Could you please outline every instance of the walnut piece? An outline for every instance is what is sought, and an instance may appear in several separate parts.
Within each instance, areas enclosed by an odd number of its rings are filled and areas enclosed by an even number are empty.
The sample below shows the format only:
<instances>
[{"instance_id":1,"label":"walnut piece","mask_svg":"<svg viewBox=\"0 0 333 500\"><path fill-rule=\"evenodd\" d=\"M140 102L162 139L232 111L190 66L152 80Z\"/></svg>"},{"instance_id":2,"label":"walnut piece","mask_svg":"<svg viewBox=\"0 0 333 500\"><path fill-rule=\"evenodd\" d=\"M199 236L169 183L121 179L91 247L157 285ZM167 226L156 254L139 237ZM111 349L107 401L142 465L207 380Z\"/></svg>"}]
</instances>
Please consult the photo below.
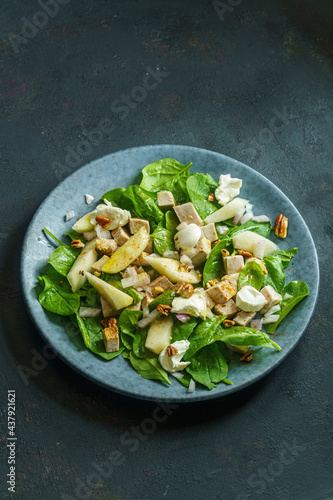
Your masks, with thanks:
<instances>
[{"instance_id":1,"label":"walnut piece","mask_svg":"<svg viewBox=\"0 0 333 500\"><path fill-rule=\"evenodd\" d=\"M156 308L157 311L163 315L168 316L172 308L171 306L162 304L159 304Z\"/></svg>"},{"instance_id":2,"label":"walnut piece","mask_svg":"<svg viewBox=\"0 0 333 500\"><path fill-rule=\"evenodd\" d=\"M220 282L216 279L213 279L209 281L206 284L206 288L208 289L215 285L219 283Z\"/></svg>"},{"instance_id":3,"label":"walnut piece","mask_svg":"<svg viewBox=\"0 0 333 500\"><path fill-rule=\"evenodd\" d=\"M85 246L83 242L81 240L77 239L78 240L73 240L71 243L71 247L76 248L83 248Z\"/></svg>"},{"instance_id":4,"label":"walnut piece","mask_svg":"<svg viewBox=\"0 0 333 500\"><path fill-rule=\"evenodd\" d=\"M178 353L177 347L176 349L174 346L170 345L168 345L167 348L168 357L172 357L174 355Z\"/></svg>"},{"instance_id":5,"label":"walnut piece","mask_svg":"<svg viewBox=\"0 0 333 500\"><path fill-rule=\"evenodd\" d=\"M230 328L235 325L235 321L229 319L225 319L223 322L223 326L226 328Z\"/></svg>"},{"instance_id":6,"label":"walnut piece","mask_svg":"<svg viewBox=\"0 0 333 500\"><path fill-rule=\"evenodd\" d=\"M253 358L253 350L250 350L246 352L240 357L240 361L242 361L251 362Z\"/></svg>"},{"instance_id":7,"label":"walnut piece","mask_svg":"<svg viewBox=\"0 0 333 500\"><path fill-rule=\"evenodd\" d=\"M288 222L288 218L283 215L284 214L279 214L276 219L274 226L274 234L278 237L282 238L286 238L287 234Z\"/></svg>"},{"instance_id":8,"label":"walnut piece","mask_svg":"<svg viewBox=\"0 0 333 500\"><path fill-rule=\"evenodd\" d=\"M210 193L207 198L207 201L210 202L211 202L215 201L215 197L213 193Z\"/></svg>"},{"instance_id":9,"label":"walnut piece","mask_svg":"<svg viewBox=\"0 0 333 500\"><path fill-rule=\"evenodd\" d=\"M239 255L250 258L253 257L253 254L247 251L241 250L237 250L238 255Z\"/></svg>"}]
</instances>

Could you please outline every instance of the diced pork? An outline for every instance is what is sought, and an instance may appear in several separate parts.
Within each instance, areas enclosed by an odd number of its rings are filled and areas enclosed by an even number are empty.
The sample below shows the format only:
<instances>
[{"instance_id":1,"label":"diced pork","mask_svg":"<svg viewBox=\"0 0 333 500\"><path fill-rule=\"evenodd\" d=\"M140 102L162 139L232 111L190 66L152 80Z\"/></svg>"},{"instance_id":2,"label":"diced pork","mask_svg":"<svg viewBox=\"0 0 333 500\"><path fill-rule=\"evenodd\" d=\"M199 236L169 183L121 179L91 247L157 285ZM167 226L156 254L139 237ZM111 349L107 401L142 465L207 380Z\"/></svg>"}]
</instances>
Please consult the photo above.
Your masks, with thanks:
<instances>
[{"instance_id":1,"label":"diced pork","mask_svg":"<svg viewBox=\"0 0 333 500\"><path fill-rule=\"evenodd\" d=\"M145 257L147 257L149 254L145 252L142 252L139 256L134 262L133 260L133 265L138 266L147 266L150 265L146 262Z\"/></svg>"},{"instance_id":2,"label":"diced pork","mask_svg":"<svg viewBox=\"0 0 333 500\"><path fill-rule=\"evenodd\" d=\"M182 251L182 255L184 255L188 256L191 260L194 266L197 266L206 261L207 258L210 253L211 249L211 245L210 241L206 238L205 237L201 237L198 242L193 249Z\"/></svg>"},{"instance_id":3,"label":"diced pork","mask_svg":"<svg viewBox=\"0 0 333 500\"><path fill-rule=\"evenodd\" d=\"M237 325L242 326L247 326L255 316L256 314L256 312L250 312L240 311L233 319Z\"/></svg>"},{"instance_id":4,"label":"diced pork","mask_svg":"<svg viewBox=\"0 0 333 500\"><path fill-rule=\"evenodd\" d=\"M201 228L203 236L209 240L211 242L213 242L217 240L218 238L215 228L215 224L213 223L209 223L209 224L204 226Z\"/></svg>"},{"instance_id":5,"label":"diced pork","mask_svg":"<svg viewBox=\"0 0 333 500\"><path fill-rule=\"evenodd\" d=\"M117 324L117 320L114 318L109 318L108 327L104 328L102 331L103 338L106 352L114 352L119 350L119 337Z\"/></svg>"},{"instance_id":6,"label":"diced pork","mask_svg":"<svg viewBox=\"0 0 333 500\"><path fill-rule=\"evenodd\" d=\"M234 301L235 300L230 299L230 300L223 304L216 304L214 309L216 314L221 315L227 315L228 319L232 319L240 310L236 305Z\"/></svg>"},{"instance_id":7,"label":"diced pork","mask_svg":"<svg viewBox=\"0 0 333 500\"><path fill-rule=\"evenodd\" d=\"M202 220L192 203L188 203L180 205L174 207L174 210L180 222L186 222L189 224L193 223L199 226L203 226L204 224Z\"/></svg>"},{"instance_id":8,"label":"diced pork","mask_svg":"<svg viewBox=\"0 0 333 500\"><path fill-rule=\"evenodd\" d=\"M112 230L112 235L117 244L120 246L124 245L130 238L130 236L128 232L123 228L122 227L118 227L118 228L113 231Z\"/></svg>"},{"instance_id":9,"label":"diced pork","mask_svg":"<svg viewBox=\"0 0 333 500\"><path fill-rule=\"evenodd\" d=\"M157 193L157 202L160 209L164 212L168 210L171 210L176 204L173 194L169 191L161 191Z\"/></svg>"},{"instance_id":10,"label":"diced pork","mask_svg":"<svg viewBox=\"0 0 333 500\"><path fill-rule=\"evenodd\" d=\"M148 288L148 289L152 294L156 296L164 292L164 291L173 289L173 285L166 276L161 275L156 279L152 282L150 284Z\"/></svg>"},{"instance_id":11,"label":"diced pork","mask_svg":"<svg viewBox=\"0 0 333 500\"><path fill-rule=\"evenodd\" d=\"M269 309L277 304L282 300L282 296L274 290L274 288L270 285L268 285L263 288L260 291L264 296L267 301L267 302L264 307L260 310L261 315L262 314L266 313Z\"/></svg>"},{"instance_id":12,"label":"diced pork","mask_svg":"<svg viewBox=\"0 0 333 500\"><path fill-rule=\"evenodd\" d=\"M100 272L103 266L109 259L110 258L106 255L104 255L104 256L92 265L92 270Z\"/></svg>"},{"instance_id":13,"label":"diced pork","mask_svg":"<svg viewBox=\"0 0 333 500\"><path fill-rule=\"evenodd\" d=\"M225 271L228 275L235 273L239 273L242 269L244 266L244 257L240 255L233 255L235 256L231 256L223 257L223 260Z\"/></svg>"},{"instance_id":14,"label":"diced pork","mask_svg":"<svg viewBox=\"0 0 333 500\"><path fill-rule=\"evenodd\" d=\"M111 239L99 238L98 238L95 243L95 248L98 253L102 255L105 255L110 256L117 250L118 246L116 241Z\"/></svg>"},{"instance_id":15,"label":"diced pork","mask_svg":"<svg viewBox=\"0 0 333 500\"><path fill-rule=\"evenodd\" d=\"M150 232L150 228L149 221L147 220L135 218L130 218L129 221L129 229L131 234L135 234L141 227L145 227L148 233Z\"/></svg>"},{"instance_id":16,"label":"diced pork","mask_svg":"<svg viewBox=\"0 0 333 500\"><path fill-rule=\"evenodd\" d=\"M231 283L227 280L225 280L213 286L206 290L206 294L217 304L224 304L229 301L232 297L236 295L238 289Z\"/></svg>"}]
</instances>

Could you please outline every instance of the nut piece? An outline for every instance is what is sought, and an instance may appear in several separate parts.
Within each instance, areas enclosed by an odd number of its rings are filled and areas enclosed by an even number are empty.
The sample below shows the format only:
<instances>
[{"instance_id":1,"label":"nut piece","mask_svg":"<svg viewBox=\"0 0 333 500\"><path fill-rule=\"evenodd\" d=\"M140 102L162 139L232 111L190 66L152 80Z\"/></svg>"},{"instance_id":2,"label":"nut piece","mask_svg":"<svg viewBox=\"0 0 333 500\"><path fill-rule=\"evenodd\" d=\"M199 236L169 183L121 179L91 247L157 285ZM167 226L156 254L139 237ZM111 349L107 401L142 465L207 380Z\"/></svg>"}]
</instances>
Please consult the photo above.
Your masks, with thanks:
<instances>
[{"instance_id":1,"label":"nut piece","mask_svg":"<svg viewBox=\"0 0 333 500\"><path fill-rule=\"evenodd\" d=\"M165 316L168 316L172 308L171 306L162 304L159 304L156 308L156 310L160 313Z\"/></svg>"},{"instance_id":2,"label":"nut piece","mask_svg":"<svg viewBox=\"0 0 333 500\"><path fill-rule=\"evenodd\" d=\"M95 219L96 223L102 226L102 227L106 226L110 223L110 219L106 217L96 216Z\"/></svg>"},{"instance_id":3,"label":"nut piece","mask_svg":"<svg viewBox=\"0 0 333 500\"><path fill-rule=\"evenodd\" d=\"M253 350L250 350L246 352L240 357L240 361L242 361L251 362L253 358Z\"/></svg>"},{"instance_id":4,"label":"nut piece","mask_svg":"<svg viewBox=\"0 0 333 500\"><path fill-rule=\"evenodd\" d=\"M276 219L274 226L274 234L278 237L282 238L286 238L287 234L288 222L288 218L283 215L284 214L279 214Z\"/></svg>"},{"instance_id":5,"label":"nut piece","mask_svg":"<svg viewBox=\"0 0 333 500\"><path fill-rule=\"evenodd\" d=\"M217 240L211 243L211 247L212 249L217 245L219 244L221 240L217 239Z\"/></svg>"},{"instance_id":6,"label":"nut piece","mask_svg":"<svg viewBox=\"0 0 333 500\"><path fill-rule=\"evenodd\" d=\"M215 285L219 283L220 282L216 279L213 279L209 281L206 284L206 288L208 289Z\"/></svg>"},{"instance_id":7,"label":"nut piece","mask_svg":"<svg viewBox=\"0 0 333 500\"><path fill-rule=\"evenodd\" d=\"M223 326L226 328L230 328L235 325L235 321L227 319L226 318L223 322Z\"/></svg>"},{"instance_id":8,"label":"nut piece","mask_svg":"<svg viewBox=\"0 0 333 500\"><path fill-rule=\"evenodd\" d=\"M170 345L168 345L167 348L168 357L172 357L174 355L178 353L177 347L176 349L174 346Z\"/></svg>"},{"instance_id":9,"label":"nut piece","mask_svg":"<svg viewBox=\"0 0 333 500\"><path fill-rule=\"evenodd\" d=\"M222 257L226 257L231 255L230 254L228 250L226 249L222 249L221 251Z\"/></svg>"},{"instance_id":10,"label":"nut piece","mask_svg":"<svg viewBox=\"0 0 333 500\"><path fill-rule=\"evenodd\" d=\"M208 195L207 200L208 202L212 202L215 201L215 197L213 193L212 193Z\"/></svg>"},{"instance_id":11,"label":"nut piece","mask_svg":"<svg viewBox=\"0 0 333 500\"><path fill-rule=\"evenodd\" d=\"M107 325L102 331L103 338L106 352L115 352L119 350L119 337L117 323L117 319L113 317L103 318L102 322L103 326Z\"/></svg>"},{"instance_id":12,"label":"nut piece","mask_svg":"<svg viewBox=\"0 0 333 500\"><path fill-rule=\"evenodd\" d=\"M180 283L176 283L173 287L173 290L182 297L187 299L191 297L193 295L194 291L193 285L182 282L178 282Z\"/></svg>"},{"instance_id":13,"label":"nut piece","mask_svg":"<svg viewBox=\"0 0 333 500\"><path fill-rule=\"evenodd\" d=\"M253 257L253 254L247 251L241 250L237 250L238 255L239 255L250 258Z\"/></svg>"},{"instance_id":14,"label":"nut piece","mask_svg":"<svg viewBox=\"0 0 333 500\"><path fill-rule=\"evenodd\" d=\"M85 246L83 242L80 240L73 240L71 243L71 247L76 248L83 248Z\"/></svg>"}]
</instances>

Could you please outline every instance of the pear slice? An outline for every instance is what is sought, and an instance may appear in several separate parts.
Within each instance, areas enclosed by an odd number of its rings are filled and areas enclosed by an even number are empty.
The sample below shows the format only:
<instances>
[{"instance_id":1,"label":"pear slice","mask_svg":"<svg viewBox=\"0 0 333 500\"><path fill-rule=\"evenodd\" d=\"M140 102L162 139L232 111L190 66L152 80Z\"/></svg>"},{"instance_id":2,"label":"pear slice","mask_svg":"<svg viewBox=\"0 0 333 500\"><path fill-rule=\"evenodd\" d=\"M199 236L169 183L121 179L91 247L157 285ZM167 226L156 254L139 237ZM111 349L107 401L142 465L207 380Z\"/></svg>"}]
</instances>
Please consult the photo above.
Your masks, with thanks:
<instances>
[{"instance_id":1,"label":"pear slice","mask_svg":"<svg viewBox=\"0 0 333 500\"><path fill-rule=\"evenodd\" d=\"M205 220L207 224L211 223L215 223L223 221L235 216L239 211L244 209L248 202L249 201L238 197L231 201L215 212L209 215Z\"/></svg>"},{"instance_id":2,"label":"pear slice","mask_svg":"<svg viewBox=\"0 0 333 500\"><path fill-rule=\"evenodd\" d=\"M258 234L251 231L244 231L233 236L232 240L234 248L244 250L253 253L255 243L259 241L265 241L264 258L270 255L280 249L275 243L268 239Z\"/></svg>"},{"instance_id":3,"label":"pear slice","mask_svg":"<svg viewBox=\"0 0 333 500\"><path fill-rule=\"evenodd\" d=\"M89 232L90 231L94 229L94 227L92 223L90 221L90 213L88 213L77 221L72 227L72 229L79 233Z\"/></svg>"},{"instance_id":4,"label":"pear slice","mask_svg":"<svg viewBox=\"0 0 333 500\"><path fill-rule=\"evenodd\" d=\"M108 283L95 276L88 272L84 273L87 277L89 282L112 307L117 311L126 307L132 304L133 298L122 291L114 287Z\"/></svg>"},{"instance_id":5,"label":"pear slice","mask_svg":"<svg viewBox=\"0 0 333 500\"><path fill-rule=\"evenodd\" d=\"M126 268L141 255L144 250L149 242L150 237L149 234L143 225L127 242L116 250L105 264L103 265L102 270L104 273L114 274L123 270Z\"/></svg>"},{"instance_id":6,"label":"pear slice","mask_svg":"<svg viewBox=\"0 0 333 500\"><path fill-rule=\"evenodd\" d=\"M86 280L86 272L90 272L92 269L92 265L98 260L99 256L95 249L95 238L85 245L81 252L75 261L72 267L67 275L67 278L71 286L73 292L75 292L81 288L85 284Z\"/></svg>"},{"instance_id":7,"label":"pear slice","mask_svg":"<svg viewBox=\"0 0 333 500\"><path fill-rule=\"evenodd\" d=\"M173 321L171 316L162 316L155 320L150 326L145 343L145 347L156 354L160 354L163 349L170 344L173 328Z\"/></svg>"},{"instance_id":8,"label":"pear slice","mask_svg":"<svg viewBox=\"0 0 333 500\"><path fill-rule=\"evenodd\" d=\"M201 281L200 277L196 272L192 270L188 272L184 270L184 266L180 262L173 259L165 258L153 255L149 255L145 257L146 262L155 269L158 273L167 277L172 283L182 282L195 284Z\"/></svg>"}]
</instances>

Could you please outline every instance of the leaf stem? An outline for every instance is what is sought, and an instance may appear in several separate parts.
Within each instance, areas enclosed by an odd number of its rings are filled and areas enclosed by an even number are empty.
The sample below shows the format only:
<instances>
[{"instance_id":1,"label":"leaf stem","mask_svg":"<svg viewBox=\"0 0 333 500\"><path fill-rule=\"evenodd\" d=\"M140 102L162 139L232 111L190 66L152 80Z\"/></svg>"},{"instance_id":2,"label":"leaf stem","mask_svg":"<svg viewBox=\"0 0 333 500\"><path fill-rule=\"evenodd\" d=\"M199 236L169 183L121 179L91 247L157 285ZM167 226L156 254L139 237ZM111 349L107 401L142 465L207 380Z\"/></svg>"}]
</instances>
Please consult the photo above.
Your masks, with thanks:
<instances>
[{"instance_id":1,"label":"leaf stem","mask_svg":"<svg viewBox=\"0 0 333 500\"><path fill-rule=\"evenodd\" d=\"M55 236L46 228L44 226L43 231L47 234L53 239L61 246L65 246L66 245Z\"/></svg>"}]
</instances>

